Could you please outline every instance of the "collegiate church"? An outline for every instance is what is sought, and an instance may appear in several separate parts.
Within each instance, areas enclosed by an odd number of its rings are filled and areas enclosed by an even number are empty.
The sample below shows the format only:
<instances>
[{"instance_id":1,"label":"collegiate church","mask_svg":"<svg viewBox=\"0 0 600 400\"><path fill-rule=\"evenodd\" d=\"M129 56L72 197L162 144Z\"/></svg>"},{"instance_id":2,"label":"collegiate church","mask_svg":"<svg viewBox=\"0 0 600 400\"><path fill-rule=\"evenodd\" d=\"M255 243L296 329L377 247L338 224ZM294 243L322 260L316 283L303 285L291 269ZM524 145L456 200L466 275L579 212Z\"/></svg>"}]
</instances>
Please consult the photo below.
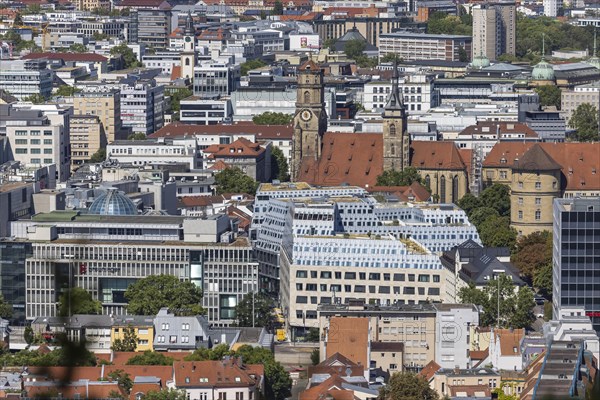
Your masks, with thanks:
<instances>
[{"instance_id":1,"label":"collegiate church","mask_svg":"<svg viewBox=\"0 0 600 400\"><path fill-rule=\"evenodd\" d=\"M294 129L292 165L291 169L293 180L324 186L335 186L345 184L363 187L374 187L378 176L385 170L401 170L410 166L415 167L432 190L432 195L441 202L455 202L468 191L467 173L471 153L462 155L453 142L411 142L407 129L407 114L404 105L404 99L399 87L397 67L394 71L392 90L383 114L383 133L348 133L326 132L327 124L324 97L323 70L310 59L298 69L296 113L293 120Z\"/></svg>"}]
</instances>

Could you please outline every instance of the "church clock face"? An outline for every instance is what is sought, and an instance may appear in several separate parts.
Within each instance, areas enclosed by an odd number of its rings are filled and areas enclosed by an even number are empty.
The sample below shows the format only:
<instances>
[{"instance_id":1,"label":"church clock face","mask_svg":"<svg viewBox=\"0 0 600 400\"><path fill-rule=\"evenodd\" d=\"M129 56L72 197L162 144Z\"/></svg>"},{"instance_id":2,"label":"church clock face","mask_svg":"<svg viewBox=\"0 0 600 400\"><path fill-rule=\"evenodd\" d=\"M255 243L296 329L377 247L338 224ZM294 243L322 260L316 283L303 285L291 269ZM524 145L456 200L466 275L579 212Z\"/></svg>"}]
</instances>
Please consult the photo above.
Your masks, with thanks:
<instances>
[{"instance_id":1,"label":"church clock face","mask_svg":"<svg viewBox=\"0 0 600 400\"><path fill-rule=\"evenodd\" d=\"M311 111L305 110L301 112L300 117L305 121L309 121L311 119L312 115Z\"/></svg>"},{"instance_id":2,"label":"church clock face","mask_svg":"<svg viewBox=\"0 0 600 400\"><path fill-rule=\"evenodd\" d=\"M191 37L187 36L186 38L185 36L185 41L188 42L192 41L191 40Z\"/></svg>"}]
</instances>

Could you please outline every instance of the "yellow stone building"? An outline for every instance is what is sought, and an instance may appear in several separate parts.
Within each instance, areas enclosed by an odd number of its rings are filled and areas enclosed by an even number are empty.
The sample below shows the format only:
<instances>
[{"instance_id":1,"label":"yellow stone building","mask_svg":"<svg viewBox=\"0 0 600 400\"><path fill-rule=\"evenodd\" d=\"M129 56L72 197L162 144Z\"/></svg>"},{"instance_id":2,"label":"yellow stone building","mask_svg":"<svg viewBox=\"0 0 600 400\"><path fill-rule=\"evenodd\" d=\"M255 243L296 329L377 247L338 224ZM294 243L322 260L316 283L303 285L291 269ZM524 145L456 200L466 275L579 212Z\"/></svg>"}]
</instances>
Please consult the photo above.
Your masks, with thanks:
<instances>
[{"instance_id":1,"label":"yellow stone building","mask_svg":"<svg viewBox=\"0 0 600 400\"><path fill-rule=\"evenodd\" d=\"M138 340L137 346L135 350L137 352L143 352L148 350L153 351L154 328L152 316L136 316L122 315L114 318L114 322L111 329L111 348L117 339L123 340L127 329L132 328Z\"/></svg>"}]
</instances>

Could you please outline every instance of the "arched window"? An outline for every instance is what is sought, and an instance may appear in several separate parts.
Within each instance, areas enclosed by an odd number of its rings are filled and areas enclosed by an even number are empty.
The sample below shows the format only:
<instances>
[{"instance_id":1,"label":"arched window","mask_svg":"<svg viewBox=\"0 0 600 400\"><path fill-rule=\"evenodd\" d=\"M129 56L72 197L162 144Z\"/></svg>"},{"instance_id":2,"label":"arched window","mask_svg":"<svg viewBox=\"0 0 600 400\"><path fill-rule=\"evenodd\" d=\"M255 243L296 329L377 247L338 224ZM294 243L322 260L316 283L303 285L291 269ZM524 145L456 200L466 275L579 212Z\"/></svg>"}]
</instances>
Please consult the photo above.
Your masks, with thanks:
<instances>
[{"instance_id":1,"label":"arched window","mask_svg":"<svg viewBox=\"0 0 600 400\"><path fill-rule=\"evenodd\" d=\"M185 61L185 65L188 66L190 65L190 61L189 58L186 58Z\"/></svg>"},{"instance_id":2,"label":"arched window","mask_svg":"<svg viewBox=\"0 0 600 400\"><path fill-rule=\"evenodd\" d=\"M304 103L309 103L311 102L311 98L310 93L309 91L305 91L304 94Z\"/></svg>"},{"instance_id":3,"label":"arched window","mask_svg":"<svg viewBox=\"0 0 600 400\"><path fill-rule=\"evenodd\" d=\"M458 194L459 188L459 180L457 175L455 175L452 180L452 202L455 203L459 200L458 199L459 193Z\"/></svg>"},{"instance_id":4,"label":"arched window","mask_svg":"<svg viewBox=\"0 0 600 400\"><path fill-rule=\"evenodd\" d=\"M445 203L446 201L446 185L445 176L442 175L440 178L440 183L439 202L441 203Z\"/></svg>"},{"instance_id":5,"label":"arched window","mask_svg":"<svg viewBox=\"0 0 600 400\"><path fill-rule=\"evenodd\" d=\"M390 153L391 155L395 155L395 145L393 142L390 146Z\"/></svg>"},{"instance_id":6,"label":"arched window","mask_svg":"<svg viewBox=\"0 0 600 400\"><path fill-rule=\"evenodd\" d=\"M431 188L430 183L430 177L431 176L427 175L425 177L425 185L427 188Z\"/></svg>"},{"instance_id":7,"label":"arched window","mask_svg":"<svg viewBox=\"0 0 600 400\"><path fill-rule=\"evenodd\" d=\"M389 127L389 133L391 136L395 136L396 134L396 129L395 124L391 124Z\"/></svg>"}]
</instances>

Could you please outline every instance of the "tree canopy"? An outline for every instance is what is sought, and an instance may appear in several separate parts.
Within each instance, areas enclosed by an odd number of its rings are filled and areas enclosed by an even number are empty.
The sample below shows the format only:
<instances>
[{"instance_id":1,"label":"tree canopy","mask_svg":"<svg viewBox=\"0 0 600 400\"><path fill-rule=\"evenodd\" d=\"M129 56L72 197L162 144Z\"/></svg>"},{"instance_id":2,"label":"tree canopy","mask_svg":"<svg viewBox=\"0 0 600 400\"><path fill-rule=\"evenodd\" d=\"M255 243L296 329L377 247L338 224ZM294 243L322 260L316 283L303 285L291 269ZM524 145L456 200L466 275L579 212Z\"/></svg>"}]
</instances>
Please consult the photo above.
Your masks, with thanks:
<instances>
[{"instance_id":1,"label":"tree canopy","mask_svg":"<svg viewBox=\"0 0 600 400\"><path fill-rule=\"evenodd\" d=\"M176 91L170 95L170 101L171 109L175 117L176 114L178 119L179 117L180 105L180 101L189 97L193 95L193 92L187 88L183 88Z\"/></svg>"},{"instance_id":2,"label":"tree canopy","mask_svg":"<svg viewBox=\"0 0 600 400\"><path fill-rule=\"evenodd\" d=\"M497 324L501 327L508 328L528 328L535 319L532 310L534 303L532 290L528 286L523 286L515 291L515 285L511 278L505 274L501 274L489 280L484 289L477 289L472 283L471 285L460 289L458 295L462 303L475 304L483 307L483 312L480 316L480 326L493 326ZM498 301L500 306L500 319L498 322Z\"/></svg>"},{"instance_id":3,"label":"tree canopy","mask_svg":"<svg viewBox=\"0 0 600 400\"><path fill-rule=\"evenodd\" d=\"M163 389L158 391L150 391L145 394L142 398L142 400L187 400L187 395L184 390L170 389Z\"/></svg>"},{"instance_id":4,"label":"tree canopy","mask_svg":"<svg viewBox=\"0 0 600 400\"><path fill-rule=\"evenodd\" d=\"M128 373L127 373L121 369L117 369L110 372L107 376L110 380L115 382L128 394L130 393L133 386L133 381Z\"/></svg>"},{"instance_id":5,"label":"tree canopy","mask_svg":"<svg viewBox=\"0 0 600 400\"><path fill-rule=\"evenodd\" d=\"M389 53L381 57L381 62L385 62L387 63L392 62L396 61L395 62L399 63L403 61L403 59L396 53Z\"/></svg>"},{"instance_id":6,"label":"tree canopy","mask_svg":"<svg viewBox=\"0 0 600 400\"><path fill-rule=\"evenodd\" d=\"M561 90L558 86L552 85L543 85L535 88L535 92L539 95L540 101L540 106L553 106L560 110L561 106Z\"/></svg>"},{"instance_id":7,"label":"tree canopy","mask_svg":"<svg viewBox=\"0 0 600 400\"><path fill-rule=\"evenodd\" d=\"M362 68L374 67L378 65L378 61L376 57L371 58L365 55L364 52L366 48L366 42L362 40L358 39L355 39L347 41L344 47L344 52L348 58L355 60L358 66Z\"/></svg>"},{"instance_id":8,"label":"tree canopy","mask_svg":"<svg viewBox=\"0 0 600 400\"><path fill-rule=\"evenodd\" d=\"M142 132L138 132L136 133L130 133L132 134L128 135L127 140L146 140L147 138L146 134Z\"/></svg>"},{"instance_id":9,"label":"tree canopy","mask_svg":"<svg viewBox=\"0 0 600 400\"><path fill-rule=\"evenodd\" d=\"M79 53L83 53L88 52L88 48L84 45L82 44L77 43L70 45L69 50L71 52Z\"/></svg>"},{"instance_id":10,"label":"tree canopy","mask_svg":"<svg viewBox=\"0 0 600 400\"><path fill-rule=\"evenodd\" d=\"M110 51L110 55L121 55L123 59L125 68L132 68L137 67L141 65L132 49L127 46L128 45L124 43L114 47Z\"/></svg>"},{"instance_id":11,"label":"tree canopy","mask_svg":"<svg viewBox=\"0 0 600 400\"><path fill-rule=\"evenodd\" d=\"M408 167L401 171L395 170L387 170L377 177L376 186L404 186L411 185L413 182L422 183L422 179L417 169L413 167Z\"/></svg>"},{"instance_id":12,"label":"tree canopy","mask_svg":"<svg viewBox=\"0 0 600 400\"><path fill-rule=\"evenodd\" d=\"M101 302L93 299L92 295L83 288L75 287L64 291L59 298L58 312L60 316L71 316L77 314L101 314L102 310Z\"/></svg>"},{"instance_id":13,"label":"tree canopy","mask_svg":"<svg viewBox=\"0 0 600 400\"><path fill-rule=\"evenodd\" d=\"M219 172L215 176L215 180L217 187L217 194L230 193L244 193L253 195L255 194L259 184L253 179L248 176L236 167L231 168L227 168Z\"/></svg>"},{"instance_id":14,"label":"tree canopy","mask_svg":"<svg viewBox=\"0 0 600 400\"><path fill-rule=\"evenodd\" d=\"M45 103L47 99L42 95L38 93L35 93L23 99L24 101L33 103L34 104L41 104Z\"/></svg>"},{"instance_id":15,"label":"tree canopy","mask_svg":"<svg viewBox=\"0 0 600 400\"><path fill-rule=\"evenodd\" d=\"M290 179L289 168L288 164L287 159L280 148L276 146L272 146L271 151L271 172L273 177L281 182L288 182Z\"/></svg>"},{"instance_id":16,"label":"tree canopy","mask_svg":"<svg viewBox=\"0 0 600 400\"><path fill-rule=\"evenodd\" d=\"M57 89L56 94L56 96L63 97L71 97L76 93L81 91L81 90L69 85L62 85Z\"/></svg>"},{"instance_id":17,"label":"tree canopy","mask_svg":"<svg viewBox=\"0 0 600 400\"><path fill-rule=\"evenodd\" d=\"M202 291L193 283L189 281L180 281L176 276L160 274L162 275L151 275L136 282L130 285L125 292L125 297L128 301L127 310L129 314L138 315L156 315L161 308L166 307L172 312L178 315L196 315L203 314L204 310L201 305L202 297Z\"/></svg>"},{"instance_id":18,"label":"tree canopy","mask_svg":"<svg viewBox=\"0 0 600 400\"><path fill-rule=\"evenodd\" d=\"M1 293L0 296L0 318L6 319L10 319L13 315L13 306L5 300L3 295Z\"/></svg>"},{"instance_id":19,"label":"tree canopy","mask_svg":"<svg viewBox=\"0 0 600 400\"><path fill-rule=\"evenodd\" d=\"M421 376L411 372L403 372L401 373L394 373L390 378L388 384L380 389L378 400L438 400L439 396L437 392L429 386L429 383Z\"/></svg>"},{"instance_id":20,"label":"tree canopy","mask_svg":"<svg viewBox=\"0 0 600 400\"><path fill-rule=\"evenodd\" d=\"M280 0L276 0L273 7L271 15L283 15L284 10L283 5L283 4Z\"/></svg>"},{"instance_id":21,"label":"tree canopy","mask_svg":"<svg viewBox=\"0 0 600 400\"><path fill-rule=\"evenodd\" d=\"M427 23L427 33L434 34L440 34L463 35L472 36L472 16L466 13L460 16L452 16L440 11L431 14Z\"/></svg>"},{"instance_id":22,"label":"tree canopy","mask_svg":"<svg viewBox=\"0 0 600 400\"><path fill-rule=\"evenodd\" d=\"M510 225L510 195L508 186L500 184L493 184L482 191L479 197L476 197L471 194L467 194L457 202L457 205L465 211L471 223L476 226L478 232L481 240L484 246L493 247L508 247L512 249L516 241L517 232Z\"/></svg>"},{"instance_id":23,"label":"tree canopy","mask_svg":"<svg viewBox=\"0 0 600 400\"><path fill-rule=\"evenodd\" d=\"M552 264L552 236L551 232L545 231L538 231L525 236L520 237L516 243L515 250L511 258L512 263L519 269L522 275L530 281L534 279L538 271L548 264Z\"/></svg>"},{"instance_id":24,"label":"tree canopy","mask_svg":"<svg viewBox=\"0 0 600 400\"><path fill-rule=\"evenodd\" d=\"M270 112L268 111L263 113L253 116L252 120L254 124L259 125L287 125L291 123L293 116L289 114L278 112Z\"/></svg>"},{"instance_id":25,"label":"tree canopy","mask_svg":"<svg viewBox=\"0 0 600 400\"><path fill-rule=\"evenodd\" d=\"M29 350L22 350L16 353L7 353L0 355L0 364L5 367L12 366L16 367L29 366L51 367L52 366L67 366L71 367L80 366L96 366L96 356L85 348L85 343L76 343L71 341L63 334L56 337L55 342L59 347L48 353L38 350L33 351Z\"/></svg>"},{"instance_id":26,"label":"tree canopy","mask_svg":"<svg viewBox=\"0 0 600 400\"><path fill-rule=\"evenodd\" d=\"M126 365L156 365L173 366L174 359L165 355L164 353L149 351L151 350L146 351L136 355L130 358L126 363Z\"/></svg>"},{"instance_id":27,"label":"tree canopy","mask_svg":"<svg viewBox=\"0 0 600 400\"><path fill-rule=\"evenodd\" d=\"M242 76L247 76L249 71L255 69L263 67L267 65L265 62L259 59L255 59L253 60L249 60L245 62L240 65L240 71Z\"/></svg>"},{"instance_id":28,"label":"tree canopy","mask_svg":"<svg viewBox=\"0 0 600 400\"><path fill-rule=\"evenodd\" d=\"M572 137L579 142L599 141L598 110L595 106L588 103L584 103L579 105L573 113L569 121L569 126L575 129L577 133Z\"/></svg>"},{"instance_id":29,"label":"tree canopy","mask_svg":"<svg viewBox=\"0 0 600 400\"><path fill-rule=\"evenodd\" d=\"M237 325L241 327L271 327L273 318L272 311L273 300L266 295L261 293L257 294L253 293L247 293L235 308L236 314ZM254 322L253 319L253 308L254 310Z\"/></svg>"},{"instance_id":30,"label":"tree canopy","mask_svg":"<svg viewBox=\"0 0 600 400\"><path fill-rule=\"evenodd\" d=\"M106 160L106 150L105 148L101 148L93 154L90 158L90 161L93 163L100 163Z\"/></svg>"}]
</instances>

